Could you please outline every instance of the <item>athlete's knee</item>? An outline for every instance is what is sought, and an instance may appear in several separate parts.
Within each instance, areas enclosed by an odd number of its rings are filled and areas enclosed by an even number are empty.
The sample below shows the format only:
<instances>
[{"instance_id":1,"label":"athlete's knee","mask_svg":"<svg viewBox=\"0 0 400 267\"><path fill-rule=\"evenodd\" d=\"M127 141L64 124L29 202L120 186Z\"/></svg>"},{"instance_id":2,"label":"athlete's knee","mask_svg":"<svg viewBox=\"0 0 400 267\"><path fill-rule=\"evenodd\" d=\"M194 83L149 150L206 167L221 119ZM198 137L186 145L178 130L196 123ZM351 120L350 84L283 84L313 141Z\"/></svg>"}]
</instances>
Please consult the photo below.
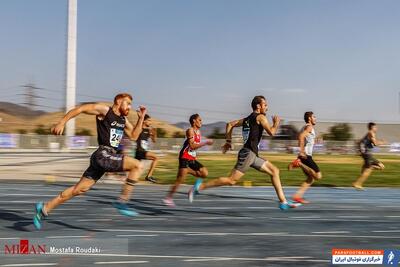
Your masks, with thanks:
<instances>
[{"instance_id":1,"label":"athlete's knee","mask_svg":"<svg viewBox=\"0 0 400 267\"><path fill-rule=\"evenodd\" d=\"M322 173L321 172L317 172L315 175L315 179L317 180L321 180L322 178Z\"/></svg>"},{"instance_id":2,"label":"athlete's knee","mask_svg":"<svg viewBox=\"0 0 400 267\"><path fill-rule=\"evenodd\" d=\"M380 170L384 170L385 168L384 164L380 163L379 164Z\"/></svg>"},{"instance_id":3,"label":"athlete's knee","mask_svg":"<svg viewBox=\"0 0 400 267\"><path fill-rule=\"evenodd\" d=\"M204 178L208 176L208 169L204 168L202 168L199 173L199 177Z\"/></svg>"},{"instance_id":4,"label":"athlete's knee","mask_svg":"<svg viewBox=\"0 0 400 267\"><path fill-rule=\"evenodd\" d=\"M274 166L273 166L269 169L271 169L271 172L272 176L278 176L280 175L280 171L278 167Z\"/></svg>"}]
</instances>

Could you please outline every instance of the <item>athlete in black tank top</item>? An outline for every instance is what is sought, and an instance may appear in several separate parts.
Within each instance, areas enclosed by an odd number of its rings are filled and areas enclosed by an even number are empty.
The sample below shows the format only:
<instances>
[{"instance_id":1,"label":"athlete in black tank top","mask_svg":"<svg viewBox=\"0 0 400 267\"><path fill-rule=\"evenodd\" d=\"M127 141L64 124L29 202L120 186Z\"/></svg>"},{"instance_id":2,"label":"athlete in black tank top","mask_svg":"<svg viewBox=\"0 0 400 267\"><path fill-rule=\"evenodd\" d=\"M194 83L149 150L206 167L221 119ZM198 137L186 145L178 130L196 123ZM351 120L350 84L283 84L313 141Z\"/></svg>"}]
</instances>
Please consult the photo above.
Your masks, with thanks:
<instances>
[{"instance_id":1,"label":"athlete in black tank top","mask_svg":"<svg viewBox=\"0 0 400 267\"><path fill-rule=\"evenodd\" d=\"M119 94L114 99L114 103L112 107L102 104L97 103L93 104L86 104L77 107L69 111L51 131L55 134L60 136L63 132L65 124L71 119L82 113L96 116L98 138L99 148L92 154L91 158L90 165L77 184L67 189L51 200L46 203L40 202L35 205L35 214L33 221L36 228L40 229L42 225L42 219L47 216L54 208L76 196L87 192L105 172L128 171L128 177L123 187L123 193L120 198L120 202L115 203L115 207L119 210L120 213L129 216L135 216L137 213L129 209L125 203L129 198L133 185L138 179L142 171L140 162L128 156L116 153L120 142L125 133L132 140L136 140L141 132L145 114L146 114L146 108L140 106L139 118L135 127L125 118L128 115L131 108L132 97L128 94Z\"/></svg>"},{"instance_id":2,"label":"athlete in black tank top","mask_svg":"<svg viewBox=\"0 0 400 267\"><path fill-rule=\"evenodd\" d=\"M352 184L353 187L358 190L364 190L363 185L374 169L375 170L382 170L385 168L384 164L379 161L380 160L375 159L372 153L373 147L381 145L386 144L386 142L382 140L378 140L376 137L377 129L378 129L375 123L372 122L368 124L368 133L360 140L359 144L360 156L363 158L364 162L362 166L361 175Z\"/></svg>"},{"instance_id":3,"label":"athlete in black tank top","mask_svg":"<svg viewBox=\"0 0 400 267\"><path fill-rule=\"evenodd\" d=\"M283 210L296 207L296 205L287 201L282 188L279 173L279 169L269 162L258 156L258 146L261 140L264 129L270 135L274 135L278 128L280 122L280 118L276 116L273 116L273 124L271 128L265 115L268 108L265 98L262 96L255 96L251 104L253 111L248 117L228 123L226 129L226 142L223 148L223 153L231 149L232 135L233 128L242 126L244 142L244 146L239 152L237 162L229 177L222 177L203 183L198 179L189 192L189 200L192 201L195 195L201 190L213 187L236 184L250 167L269 174L280 201L279 208Z\"/></svg>"},{"instance_id":4,"label":"athlete in black tank top","mask_svg":"<svg viewBox=\"0 0 400 267\"><path fill-rule=\"evenodd\" d=\"M104 146L111 147L115 149L118 149L120 142L123 138L126 120L124 116L120 115L116 115L111 107L110 107L108 111L104 117L96 116L97 136L99 146Z\"/></svg>"},{"instance_id":5,"label":"athlete in black tank top","mask_svg":"<svg viewBox=\"0 0 400 267\"><path fill-rule=\"evenodd\" d=\"M247 138L243 140L245 141L244 147L249 149L255 153L257 156L258 154L258 147L261 140L264 129L262 125L257 123L257 116L261 115L258 113L252 112L248 117L243 120L243 125L247 125L246 126L247 129L243 129L244 132L247 132Z\"/></svg>"}]
</instances>

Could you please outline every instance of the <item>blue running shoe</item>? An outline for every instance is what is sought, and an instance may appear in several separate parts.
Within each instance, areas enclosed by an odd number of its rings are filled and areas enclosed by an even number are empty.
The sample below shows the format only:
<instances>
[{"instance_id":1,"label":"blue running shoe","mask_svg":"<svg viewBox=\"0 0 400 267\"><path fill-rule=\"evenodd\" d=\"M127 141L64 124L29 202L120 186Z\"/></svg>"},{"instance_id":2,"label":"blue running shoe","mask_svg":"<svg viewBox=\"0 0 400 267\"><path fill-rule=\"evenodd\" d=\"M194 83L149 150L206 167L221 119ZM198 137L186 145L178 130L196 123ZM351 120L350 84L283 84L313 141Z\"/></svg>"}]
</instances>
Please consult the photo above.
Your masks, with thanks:
<instances>
[{"instance_id":1,"label":"blue running shoe","mask_svg":"<svg viewBox=\"0 0 400 267\"><path fill-rule=\"evenodd\" d=\"M140 214L131 209L130 210L127 204L119 202L114 202L113 205L116 209L117 207L118 212L123 215L126 216L132 217L137 216Z\"/></svg>"},{"instance_id":2,"label":"blue running shoe","mask_svg":"<svg viewBox=\"0 0 400 267\"><path fill-rule=\"evenodd\" d=\"M284 203L280 202L279 204L279 208L284 211L285 211L291 208L295 208L301 206L301 204L299 203L295 203L291 201L287 201L287 203Z\"/></svg>"},{"instance_id":3,"label":"blue running shoe","mask_svg":"<svg viewBox=\"0 0 400 267\"><path fill-rule=\"evenodd\" d=\"M44 204L43 202L39 202L35 204L35 214L33 219L33 223L36 229L39 230L40 230L42 225L42 221L45 217L43 211Z\"/></svg>"},{"instance_id":4,"label":"blue running shoe","mask_svg":"<svg viewBox=\"0 0 400 267\"><path fill-rule=\"evenodd\" d=\"M202 183L202 179L198 178L195 182L192 188L189 190L188 195L189 202L192 203L194 199L194 196L198 194L199 194L199 190L200 186Z\"/></svg>"}]
</instances>

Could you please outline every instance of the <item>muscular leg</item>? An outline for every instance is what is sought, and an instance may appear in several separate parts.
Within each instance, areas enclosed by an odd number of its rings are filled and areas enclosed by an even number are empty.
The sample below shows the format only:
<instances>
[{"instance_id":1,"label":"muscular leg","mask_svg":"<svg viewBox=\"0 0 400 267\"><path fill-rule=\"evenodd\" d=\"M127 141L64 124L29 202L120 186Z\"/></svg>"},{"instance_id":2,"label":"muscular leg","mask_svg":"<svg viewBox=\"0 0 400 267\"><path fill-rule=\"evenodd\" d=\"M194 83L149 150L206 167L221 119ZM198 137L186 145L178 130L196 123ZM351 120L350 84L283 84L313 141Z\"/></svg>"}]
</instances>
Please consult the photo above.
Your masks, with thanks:
<instances>
[{"instance_id":1,"label":"muscular leg","mask_svg":"<svg viewBox=\"0 0 400 267\"><path fill-rule=\"evenodd\" d=\"M353 182L352 186L358 189L362 189L363 187L363 183L365 182L372 172L373 168L372 166L370 167L365 166L367 165L363 165L361 172L361 174L355 182Z\"/></svg>"},{"instance_id":2,"label":"muscular leg","mask_svg":"<svg viewBox=\"0 0 400 267\"><path fill-rule=\"evenodd\" d=\"M303 171L307 178L301 185L297 192L292 196L295 198L297 197L302 198L305 193L309 188L316 180L320 180L322 177L322 176L321 172L316 172L312 169L307 166L303 164L302 165L301 167Z\"/></svg>"},{"instance_id":3,"label":"muscular leg","mask_svg":"<svg viewBox=\"0 0 400 267\"><path fill-rule=\"evenodd\" d=\"M209 181L205 183L202 183L199 188L199 191L202 190L213 187L217 187L221 186L232 185L236 184L244 174L244 173L241 172L235 169L233 169L229 177L222 177L215 179Z\"/></svg>"},{"instance_id":4,"label":"muscular leg","mask_svg":"<svg viewBox=\"0 0 400 267\"><path fill-rule=\"evenodd\" d=\"M124 171L128 171L128 176L125 183L122 188L122 192L120 196L120 201L125 202L129 201L131 194L133 190L134 184L138 182L139 178L143 171L143 166L141 162L128 156L125 156L123 162L123 169Z\"/></svg>"},{"instance_id":5,"label":"muscular leg","mask_svg":"<svg viewBox=\"0 0 400 267\"><path fill-rule=\"evenodd\" d=\"M152 161L149 171L147 175L147 177L151 177L152 176L156 166L158 162L158 158L156 154L152 152L146 152L146 159L151 160L152 160Z\"/></svg>"},{"instance_id":6,"label":"muscular leg","mask_svg":"<svg viewBox=\"0 0 400 267\"><path fill-rule=\"evenodd\" d=\"M171 187L169 192L167 196L167 198L172 198L175 192L176 192L180 185L181 184L185 181L186 177L189 172L190 168L179 168L178 170L177 177L175 182Z\"/></svg>"},{"instance_id":7,"label":"muscular leg","mask_svg":"<svg viewBox=\"0 0 400 267\"><path fill-rule=\"evenodd\" d=\"M274 165L268 161L266 161L262 166L261 171L262 171L270 175L272 184L273 184L274 188L279 199L281 203L286 203L287 201L284 194L281 183L280 176L280 172L278 168Z\"/></svg>"},{"instance_id":8,"label":"muscular leg","mask_svg":"<svg viewBox=\"0 0 400 267\"><path fill-rule=\"evenodd\" d=\"M53 210L55 208L66 201L78 195L80 195L88 191L96 182L95 180L89 178L83 177L82 176L80 180L77 184L66 189L57 196L45 204L43 212L47 214Z\"/></svg>"}]
</instances>

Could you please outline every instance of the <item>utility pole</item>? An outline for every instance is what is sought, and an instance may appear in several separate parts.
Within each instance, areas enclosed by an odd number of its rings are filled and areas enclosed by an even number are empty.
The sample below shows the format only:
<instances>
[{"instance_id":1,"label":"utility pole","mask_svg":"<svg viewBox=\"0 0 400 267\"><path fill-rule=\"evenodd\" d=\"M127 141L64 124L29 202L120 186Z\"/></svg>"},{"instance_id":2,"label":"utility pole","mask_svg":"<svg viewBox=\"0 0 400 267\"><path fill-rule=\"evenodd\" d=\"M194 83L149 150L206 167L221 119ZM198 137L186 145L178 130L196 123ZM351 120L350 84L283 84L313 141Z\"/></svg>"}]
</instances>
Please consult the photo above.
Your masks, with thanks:
<instances>
[{"instance_id":1,"label":"utility pole","mask_svg":"<svg viewBox=\"0 0 400 267\"><path fill-rule=\"evenodd\" d=\"M66 102L65 107L67 112L71 109L76 106L76 65L77 37L77 0L68 0L68 24L67 47L66 74L66 79L65 98ZM66 135L71 136L75 135L75 119L71 119L66 125Z\"/></svg>"}]
</instances>

